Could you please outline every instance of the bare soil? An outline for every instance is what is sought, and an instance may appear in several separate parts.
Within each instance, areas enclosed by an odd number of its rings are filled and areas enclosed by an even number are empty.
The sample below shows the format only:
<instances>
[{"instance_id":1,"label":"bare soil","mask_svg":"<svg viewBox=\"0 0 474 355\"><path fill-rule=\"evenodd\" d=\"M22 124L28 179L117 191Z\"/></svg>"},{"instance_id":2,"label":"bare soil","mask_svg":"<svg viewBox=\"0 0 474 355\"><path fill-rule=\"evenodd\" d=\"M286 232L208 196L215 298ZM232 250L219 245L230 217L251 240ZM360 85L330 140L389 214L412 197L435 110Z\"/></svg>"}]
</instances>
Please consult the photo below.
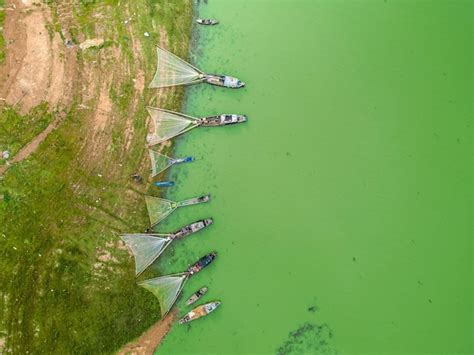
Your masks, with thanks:
<instances>
[{"instance_id":1,"label":"bare soil","mask_svg":"<svg viewBox=\"0 0 474 355\"><path fill-rule=\"evenodd\" d=\"M164 319L158 322L150 328L136 340L128 344L121 349L118 353L120 355L152 355L166 335L170 330L173 324L177 319L177 310L175 307Z\"/></svg>"},{"instance_id":2,"label":"bare soil","mask_svg":"<svg viewBox=\"0 0 474 355\"><path fill-rule=\"evenodd\" d=\"M5 8L6 14L4 31L7 47L5 64L0 67L0 77L5 78L0 84L0 96L7 105L14 105L23 114L27 113L31 108L43 102L48 102L50 109L56 109L70 105L72 99L73 85L76 76L76 49L66 47L62 42L59 33L49 34L46 26L51 20L50 8L42 3L28 0L7 0ZM37 149L40 144L59 124L63 116L59 114L48 126L44 131L40 133L14 156L8 165L0 166L0 175L4 173L10 165L27 158Z\"/></svg>"},{"instance_id":3,"label":"bare soil","mask_svg":"<svg viewBox=\"0 0 474 355\"><path fill-rule=\"evenodd\" d=\"M18 106L20 113L26 113L33 107L46 100L52 109L59 105L66 106L70 103L72 96L72 90L76 65L76 49L66 47L62 42L59 33L49 34L46 26L51 20L50 8L42 2L38 2L23 0L7 0L5 8L6 14L4 30L7 46L7 53L5 63L0 70L0 76L7 79L0 83L0 97L5 99L6 104Z\"/></svg>"}]
</instances>

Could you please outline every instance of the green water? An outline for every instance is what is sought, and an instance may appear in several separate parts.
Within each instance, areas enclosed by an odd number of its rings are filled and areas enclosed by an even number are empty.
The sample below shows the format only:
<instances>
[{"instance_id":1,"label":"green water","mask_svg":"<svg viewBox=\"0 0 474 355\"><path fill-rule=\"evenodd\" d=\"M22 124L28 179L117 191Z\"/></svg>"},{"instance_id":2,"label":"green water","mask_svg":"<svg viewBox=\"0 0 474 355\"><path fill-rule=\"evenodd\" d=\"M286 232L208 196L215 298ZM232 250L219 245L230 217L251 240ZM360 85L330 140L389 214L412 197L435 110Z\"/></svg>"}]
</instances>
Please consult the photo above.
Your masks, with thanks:
<instances>
[{"instance_id":1,"label":"green water","mask_svg":"<svg viewBox=\"0 0 474 355\"><path fill-rule=\"evenodd\" d=\"M215 313L188 326L175 326L159 349L160 354L201 354L320 353L473 353L472 264L472 100L473 84L472 1L224 1L211 0L198 8L200 16L220 18L220 26L198 28L199 39L193 49L194 62L205 71L234 75L249 83L244 90L228 90L200 84L189 89L185 110L188 114L245 113L250 117L247 124L222 128L199 128L178 140L176 156L195 154L201 160L172 169L171 177L178 183L168 196L178 200L211 192L214 198L210 204L183 208L171 216L163 229L170 229L199 218L214 216L216 225L173 246L158 266L162 271L175 273L213 249L220 253L215 263L188 282L180 302L180 315L189 310L182 303L196 289L206 284L210 289L204 301L219 299L224 303Z\"/></svg>"}]
</instances>

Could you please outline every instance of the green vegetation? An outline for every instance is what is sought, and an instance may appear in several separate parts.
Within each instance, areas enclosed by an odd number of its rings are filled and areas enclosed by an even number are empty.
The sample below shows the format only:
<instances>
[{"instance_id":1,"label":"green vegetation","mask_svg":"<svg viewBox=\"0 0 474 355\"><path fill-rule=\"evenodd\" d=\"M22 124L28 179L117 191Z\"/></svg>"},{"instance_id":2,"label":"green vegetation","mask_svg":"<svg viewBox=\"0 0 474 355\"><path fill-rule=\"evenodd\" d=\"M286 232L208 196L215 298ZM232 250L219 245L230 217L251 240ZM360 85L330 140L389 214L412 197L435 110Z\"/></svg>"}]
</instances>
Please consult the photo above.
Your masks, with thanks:
<instances>
[{"instance_id":1,"label":"green vegetation","mask_svg":"<svg viewBox=\"0 0 474 355\"><path fill-rule=\"evenodd\" d=\"M5 348L15 353L77 353L81 354L110 353L139 335L159 318L159 303L150 293L136 285L132 260L117 237L119 232L142 231L148 224L143 196L146 186L134 184L129 178L130 174L137 171L146 176L149 168L144 144L147 115L145 108L157 91L146 91L141 95L133 87L140 67L145 74L145 83L153 76L155 64L154 44L158 41L161 26L166 32L170 46L182 54L187 52L192 13L190 1L173 2L137 0L125 5L116 1L82 1L74 6L76 41L87 33L86 38L101 37L109 43L101 49L92 49L78 54L80 70L91 67L91 63L97 61L103 70L113 73L113 87L108 92L113 106L101 141L95 134L92 116L99 97L94 97L91 102L83 102L80 91L75 93L75 99L58 128L52 132L31 157L11 167L0 181L0 325L0 340L5 340ZM49 113L44 103L27 115L21 116L12 108L3 108L0 114L0 142L15 152L54 119L58 113ZM177 109L181 104L183 89L169 91L165 99L166 108ZM54 32L60 28L56 2L51 2ZM132 35L140 45L141 62L137 62L133 55ZM145 30L154 35L150 38L143 36ZM124 20L134 15L127 27Z\"/></svg>"},{"instance_id":2,"label":"green vegetation","mask_svg":"<svg viewBox=\"0 0 474 355\"><path fill-rule=\"evenodd\" d=\"M48 113L48 104L44 103L31 110L29 114L25 115L21 115L12 107L6 107L0 108L0 151L8 150L12 156L17 153L24 145L30 141L39 133L45 129L52 120L54 114ZM0 159L0 165L5 164L4 160Z\"/></svg>"},{"instance_id":3,"label":"green vegetation","mask_svg":"<svg viewBox=\"0 0 474 355\"><path fill-rule=\"evenodd\" d=\"M5 40L3 36L3 29L5 14L4 6L5 4L5 0L0 0L0 65L5 59Z\"/></svg>"}]
</instances>

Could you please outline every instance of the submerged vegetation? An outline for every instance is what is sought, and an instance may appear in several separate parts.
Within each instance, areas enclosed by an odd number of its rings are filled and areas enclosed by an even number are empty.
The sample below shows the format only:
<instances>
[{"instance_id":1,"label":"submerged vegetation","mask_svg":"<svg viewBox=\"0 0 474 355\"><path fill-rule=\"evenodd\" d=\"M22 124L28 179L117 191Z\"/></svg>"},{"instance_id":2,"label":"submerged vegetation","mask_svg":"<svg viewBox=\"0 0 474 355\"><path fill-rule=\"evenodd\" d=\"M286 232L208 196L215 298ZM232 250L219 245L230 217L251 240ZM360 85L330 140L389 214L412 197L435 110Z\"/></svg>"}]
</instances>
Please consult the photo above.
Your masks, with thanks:
<instances>
[{"instance_id":1,"label":"submerged vegetation","mask_svg":"<svg viewBox=\"0 0 474 355\"><path fill-rule=\"evenodd\" d=\"M77 53L78 83L74 90L72 104L57 110L42 104L26 115L21 115L11 107L2 108L0 114L0 148L7 148L14 154L60 114L61 123L28 159L11 166L0 182L0 343L9 353L110 353L140 334L159 318L159 304L151 294L136 285L133 262L119 238L118 233L142 230L147 224L146 208L143 202L144 186L135 184L129 177L134 171L148 177L149 166L148 155L143 143L147 132L146 104L152 99L171 109L180 108L183 91L178 88L165 96L141 89L139 84L150 80L155 62L154 44L161 41L181 55L187 53L192 13L190 1L139 0L119 5L118 1L76 1L69 9L59 2L51 1L52 23L47 26L49 31L65 36L64 26L66 21L74 44L89 38L101 37L105 39L104 46ZM106 86L105 94L99 88ZM63 16L66 11L73 17Z\"/></svg>"},{"instance_id":2,"label":"submerged vegetation","mask_svg":"<svg viewBox=\"0 0 474 355\"><path fill-rule=\"evenodd\" d=\"M306 322L299 327L294 331L290 332L288 338L276 351L277 355L302 354L337 354L337 353L332 344L333 333L327 324L321 324L321 325L310 322Z\"/></svg>"}]
</instances>

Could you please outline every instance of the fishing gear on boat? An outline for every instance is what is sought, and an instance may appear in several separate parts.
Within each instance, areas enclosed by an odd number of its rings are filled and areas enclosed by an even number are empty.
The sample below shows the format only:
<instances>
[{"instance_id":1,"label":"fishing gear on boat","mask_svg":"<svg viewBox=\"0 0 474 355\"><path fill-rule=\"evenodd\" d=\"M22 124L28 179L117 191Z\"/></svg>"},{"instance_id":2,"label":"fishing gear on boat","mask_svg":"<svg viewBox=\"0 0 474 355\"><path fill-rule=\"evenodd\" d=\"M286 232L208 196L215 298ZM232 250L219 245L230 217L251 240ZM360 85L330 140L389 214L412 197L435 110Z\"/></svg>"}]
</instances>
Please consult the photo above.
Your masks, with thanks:
<instances>
[{"instance_id":1,"label":"fishing gear on boat","mask_svg":"<svg viewBox=\"0 0 474 355\"><path fill-rule=\"evenodd\" d=\"M205 195L198 197L186 200L179 202L172 201L152 196L146 195L145 200L149 216L150 222L152 227L159 223L169 215L175 210L180 207L189 206L202 203L208 202L210 199L210 195Z\"/></svg>"},{"instance_id":2,"label":"fishing gear on boat","mask_svg":"<svg viewBox=\"0 0 474 355\"><path fill-rule=\"evenodd\" d=\"M234 77L223 75L207 74L168 51L158 46L156 47L157 55L157 70L148 88L159 88L200 83L204 82L213 85L230 88L241 88L245 86L245 83Z\"/></svg>"},{"instance_id":3,"label":"fishing gear on boat","mask_svg":"<svg viewBox=\"0 0 474 355\"><path fill-rule=\"evenodd\" d=\"M196 233L209 226L213 223L212 217L191 223L183 227L172 233L164 234L160 233L138 234L125 234L120 236L121 238L129 248L134 256L136 277L144 271L153 263L158 259L158 258L171 243L172 241L184 238L192 234Z\"/></svg>"},{"instance_id":4,"label":"fishing gear on boat","mask_svg":"<svg viewBox=\"0 0 474 355\"><path fill-rule=\"evenodd\" d=\"M152 292L159 301L162 317L166 315L175 303L185 284L189 277L190 277L201 271L215 260L217 253L213 252L202 257L194 264L189 267L187 271L181 273L158 277L142 281L138 284L151 292ZM192 268L193 272L190 271Z\"/></svg>"},{"instance_id":5,"label":"fishing gear on boat","mask_svg":"<svg viewBox=\"0 0 474 355\"><path fill-rule=\"evenodd\" d=\"M192 162L196 159L190 156L182 158L172 158L165 155L156 151L149 149L149 155L151 160L152 174L151 176L153 177L159 174L174 165Z\"/></svg>"},{"instance_id":6,"label":"fishing gear on boat","mask_svg":"<svg viewBox=\"0 0 474 355\"><path fill-rule=\"evenodd\" d=\"M151 146L158 144L182 134L200 126L205 127L210 127L223 126L246 122L247 120L247 116L238 114L224 114L199 118L186 115L185 114L154 107L148 107L148 111L152 119L152 133L147 136L148 145Z\"/></svg>"}]
</instances>

